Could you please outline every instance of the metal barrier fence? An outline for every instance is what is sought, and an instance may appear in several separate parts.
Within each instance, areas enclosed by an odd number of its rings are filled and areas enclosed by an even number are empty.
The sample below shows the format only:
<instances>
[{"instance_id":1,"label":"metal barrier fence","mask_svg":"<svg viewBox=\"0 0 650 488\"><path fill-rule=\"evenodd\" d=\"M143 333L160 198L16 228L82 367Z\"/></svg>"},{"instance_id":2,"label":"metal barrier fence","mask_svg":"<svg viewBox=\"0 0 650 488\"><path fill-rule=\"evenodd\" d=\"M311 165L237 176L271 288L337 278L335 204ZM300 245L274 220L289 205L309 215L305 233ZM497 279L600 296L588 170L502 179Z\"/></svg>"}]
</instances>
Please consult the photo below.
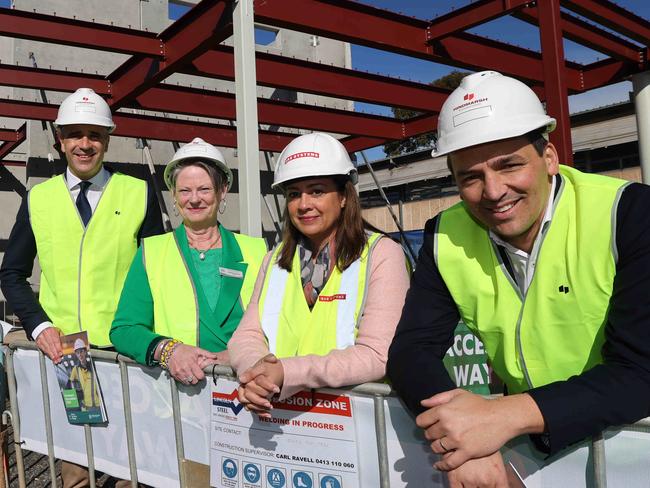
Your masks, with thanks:
<instances>
[{"instance_id":1,"label":"metal barrier fence","mask_svg":"<svg viewBox=\"0 0 650 488\"><path fill-rule=\"evenodd\" d=\"M346 392L372 396L374 406L374 422L379 470L380 488L390 488L390 472L386 430L386 415L384 398L394 394L389 385L381 383L369 383L341 389ZM117 363L119 367L123 399L129 467L132 487L138 488L138 477L131 407L128 369L127 365L137 363L119 353L93 349L91 353L93 360ZM16 341L8 346L6 357L6 364L11 412L10 416L14 432L16 463L19 487L27 487L26 483L20 430L21 426L17 398L17 388L14 365L14 354L17 349L37 350L33 342L25 341ZM54 487L56 478L52 422L46 368L45 356L39 352L39 369L46 430L47 448L50 476ZM179 480L181 488L189 487L183 467L185 456L178 389L176 381L169 377L169 384L171 396ZM595 488L607 488L605 445L602 434L591 440L590 447L593 463L593 479ZM95 469L91 430L90 425L84 425L86 452L91 488L95 488ZM209 366L204 371L207 377L235 379L232 369L227 366ZM650 430L650 417L624 428L632 430Z\"/></svg>"}]
</instances>

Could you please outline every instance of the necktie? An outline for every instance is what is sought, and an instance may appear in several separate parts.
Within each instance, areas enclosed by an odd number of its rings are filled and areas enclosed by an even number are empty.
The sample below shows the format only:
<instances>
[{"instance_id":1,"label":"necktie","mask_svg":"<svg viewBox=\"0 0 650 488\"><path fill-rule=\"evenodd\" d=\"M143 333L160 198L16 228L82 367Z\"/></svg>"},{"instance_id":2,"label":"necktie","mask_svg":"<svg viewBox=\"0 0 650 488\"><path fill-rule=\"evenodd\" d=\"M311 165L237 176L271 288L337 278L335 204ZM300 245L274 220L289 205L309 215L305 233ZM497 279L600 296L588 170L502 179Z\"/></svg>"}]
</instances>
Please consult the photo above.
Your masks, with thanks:
<instances>
[{"instance_id":1,"label":"necktie","mask_svg":"<svg viewBox=\"0 0 650 488\"><path fill-rule=\"evenodd\" d=\"M86 193L91 184L89 181L81 181L79 185L80 186L80 190L76 200L76 205L79 212L81 219L86 227L91 217L92 211Z\"/></svg>"}]
</instances>

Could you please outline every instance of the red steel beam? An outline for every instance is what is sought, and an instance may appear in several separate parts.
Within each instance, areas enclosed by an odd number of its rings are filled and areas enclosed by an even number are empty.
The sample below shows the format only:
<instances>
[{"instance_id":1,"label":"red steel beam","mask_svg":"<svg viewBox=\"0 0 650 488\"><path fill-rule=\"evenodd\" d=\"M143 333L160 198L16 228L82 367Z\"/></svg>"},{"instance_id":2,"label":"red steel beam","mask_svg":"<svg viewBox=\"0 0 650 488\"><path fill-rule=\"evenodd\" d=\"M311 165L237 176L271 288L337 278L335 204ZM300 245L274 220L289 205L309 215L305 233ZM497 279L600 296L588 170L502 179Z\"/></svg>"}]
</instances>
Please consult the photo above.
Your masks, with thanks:
<instances>
[{"instance_id":1,"label":"red steel beam","mask_svg":"<svg viewBox=\"0 0 650 488\"><path fill-rule=\"evenodd\" d=\"M427 42L427 22L396 14L348 0L333 0L329 2L314 0L255 0L255 17L258 22L309 33L424 59L435 62L477 69L493 69L509 75L539 83L544 81L542 61L539 53L470 34L455 34L431 43ZM568 62L562 73L571 89L580 90L580 65Z\"/></svg>"},{"instance_id":2,"label":"red steel beam","mask_svg":"<svg viewBox=\"0 0 650 488\"><path fill-rule=\"evenodd\" d=\"M148 56L134 56L119 67L109 76L112 98L110 102L114 111L128 103L128 102L173 73L184 63L189 61L232 35L232 13L230 1L222 0L203 0L159 35L164 47L164 60Z\"/></svg>"},{"instance_id":3,"label":"red steel beam","mask_svg":"<svg viewBox=\"0 0 650 488\"><path fill-rule=\"evenodd\" d=\"M437 129L438 118L438 114L433 115L424 115L404 122L404 137L410 137L431 132Z\"/></svg>"},{"instance_id":4,"label":"red steel beam","mask_svg":"<svg viewBox=\"0 0 650 488\"><path fill-rule=\"evenodd\" d=\"M608 32L565 12L561 12L561 26L565 38L620 60L638 63L645 61L642 48L622 38L613 35ZM532 25L539 26L539 21L536 7L526 7L512 14L513 16Z\"/></svg>"},{"instance_id":5,"label":"red steel beam","mask_svg":"<svg viewBox=\"0 0 650 488\"><path fill-rule=\"evenodd\" d=\"M0 35L9 37L95 49L128 54L138 54L159 57L163 55L161 42L157 39L155 34L132 29L73 19L24 11L15 9L0 8Z\"/></svg>"},{"instance_id":6,"label":"red steel beam","mask_svg":"<svg viewBox=\"0 0 650 488\"><path fill-rule=\"evenodd\" d=\"M339 139L349 153L353 153L367 149L385 144L388 140L386 139L367 137L359 136L361 137L354 136L351 136Z\"/></svg>"},{"instance_id":7,"label":"red steel beam","mask_svg":"<svg viewBox=\"0 0 650 488\"><path fill-rule=\"evenodd\" d=\"M280 88L314 94L354 100L381 105L400 107L424 111L438 111L450 92L430 85L342 68L265 53L256 52L256 69L258 85ZM233 51L231 47L220 46L196 58L190 65L180 68L180 72L227 80L234 81Z\"/></svg>"},{"instance_id":8,"label":"red steel beam","mask_svg":"<svg viewBox=\"0 0 650 488\"><path fill-rule=\"evenodd\" d=\"M6 129L0 129L0 141L10 142L14 142L18 140L20 136L20 131L18 130Z\"/></svg>"},{"instance_id":9,"label":"red steel beam","mask_svg":"<svg viewBox=\"0 0 650 488\"><path fill-rule=\"evenodd\" d=\"M620 82L625 80L631 75L639 72L638 66L633 64L611 59L600 61L586 66L583 75L584 91Z\"/></svg>"},{"instance_id":10,"label":"red steel beam","mask_svg":"<svg viewBox=\"0 0 650 488\"><path fill-rule=\"evenodd\" d=\"M68 92L72 92L81 87L92 88L97 94L106 95L109 93L109 86L107 80L102 76L80 73L37 68L29 68L4 64L0 64L0 85L25 88L41 89Z\"/></svg>"},{"instance_id":11,"label":"red steel beam","mask_svg":"<svg viewBox=\"0 0 650 488\"><path fill-rule=\"evenodd\" d=\"M402 122L392 118L341 110L258 98L259 123L285 127L300 128L330 132L397 139L402 137ZM235 95L183 87L177 87L165 84L151 88L137 97L129 107L149 110L232 120L236 119ZM81 86L97 88L99 93L107 92L107 82L103 78L80 73L62 72L6 65L0 64L0 85L62 91L72 91Z\"/></svg>"},{"instance_id":12,"label":"red steel beam","mask_svg":"<svg viewBox=\"0 0 650 488\"><path fill-rule=\"evenodd\" d=\"M213 144L224 147L237 147L236 128L224 125L200 123L192 121L147 116L132 114L114 114L114 120L117 126L112 135L127 137L152 139L166 141L188 142L198 136ZM0 116L13 118L48 121L52 121L56 118L58 109L57 105L0 99ZM260 150L280 152L296 135L269 131L259 131Z\"/></svg>"},{"instance_id":13,"label":"red steel beam","mask_svg":"<svg viewBox=\"0 0 650 488\"><path fill-rule=\"evenodd\" d=\"M610 29L626 36L646 46L647 46L650 39L650 22L642 17L636 15L612 2L605 0L561 0L562 6Z\"/></svg>"},{"instance_id":14,"label":"red steel beam","mask_svg":"<svg viewBox=\"0 0 650 488\"><path fill-rule=\"evenodd\" d=\"M263 124L339 133L398 139L402 137L402 122L391 118L354 112L258 98L258 112L259 122ZM180 113L231 120L236 120L235 95L182 87L174 87L162 85L151 89L137 97L136 102L140 108L156 111Z\"/></svg>"},{"instance_id":15,"label":"red steel beam","mask_svg":"<svg viewBox=\"0 0 650 488\"><path fill-rule=\"evenodd\" d=\"M441 39L455 33L464 31L478 25L511 13L531 2L528 0L480 0L466 6L440 16L433 20L427 29L429 42Z\"/></svg>"},{"instance_id":16,"label":"red steel beam","mask_svg":"<svg viewBox=\"0 0 650 488\"><path fill-rule=\"evenodd\" d=\"M7 141L3 143L0 147L0 160L2 160L23 142L26 138L26 122L20 128L15 131L13 130L15 139L11 141Z\"/></svg>"},{"instance_id":17,"label":"red steel beam","mask_svg":"<svg viewBox=\"0 0 650 488\"><path fill-rule=\"evenodd\" d=\"M558 150L560 162L569 165L573 165L573 156L571 138L571 128L568 101L567 83L563 75L565 65L559 1L554 0L539 0L537 5L539 21L542 53L545 79L545 90L547 109L548 114L557 120L557 127L550 135L550 139Z\"/></svg>"}]
</instances>

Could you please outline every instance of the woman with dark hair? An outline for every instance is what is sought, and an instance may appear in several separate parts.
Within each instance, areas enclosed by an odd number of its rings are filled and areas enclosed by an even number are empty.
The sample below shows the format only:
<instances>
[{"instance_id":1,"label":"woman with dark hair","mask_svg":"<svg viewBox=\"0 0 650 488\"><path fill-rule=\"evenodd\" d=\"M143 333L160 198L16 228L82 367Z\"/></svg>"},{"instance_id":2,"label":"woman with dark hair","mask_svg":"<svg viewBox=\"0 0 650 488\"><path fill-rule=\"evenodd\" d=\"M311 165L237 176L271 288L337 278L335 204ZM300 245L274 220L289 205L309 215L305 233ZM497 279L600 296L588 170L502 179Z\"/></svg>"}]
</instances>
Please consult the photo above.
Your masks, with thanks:
<instances>
[{"instance_id":1,"label":"woman with dark hair","mask_svg":"<svg viewBox=\"0 0 650 488\"><path fill-rule=\"evenodd\" d=\"M384 376L387 351L400 315L408 285L406 259L399 245L381 234L369 231L362 220L360 203L355 188L357 173L342 143L327 134L316 133L297 137L282 152L275 170L273 187L281 187L285 198L283 241L265 259L255 287L249 308L228 346L232 366L237 370L240 382L239 400L249 408L265 416L270 415L270 398L277 394L282 400L305 388L336 387L378 380Z\"/></svg>"},{"instance_id":2,"label":"woman with dark hair","mask_svg":"<svg viewBox=\"0 0 650 488\"><path fill-rule=\"evenodd\" d=\"M144 239L128 273L110 333L111 340L118 351L145 365L160 365L179 381L186 384L194 384L204 378L203 367L216 362L227 362L227 343L241 319L252 294L253 286L266 249L264 240L230 232L218 223L218 214L224 211L226 194L232 183L232 173L219 149L196 137L192 142L180 148L165 168L164 179L174 198L174 206L184 221L174 232Z\"/></svg>"}]
</instances>

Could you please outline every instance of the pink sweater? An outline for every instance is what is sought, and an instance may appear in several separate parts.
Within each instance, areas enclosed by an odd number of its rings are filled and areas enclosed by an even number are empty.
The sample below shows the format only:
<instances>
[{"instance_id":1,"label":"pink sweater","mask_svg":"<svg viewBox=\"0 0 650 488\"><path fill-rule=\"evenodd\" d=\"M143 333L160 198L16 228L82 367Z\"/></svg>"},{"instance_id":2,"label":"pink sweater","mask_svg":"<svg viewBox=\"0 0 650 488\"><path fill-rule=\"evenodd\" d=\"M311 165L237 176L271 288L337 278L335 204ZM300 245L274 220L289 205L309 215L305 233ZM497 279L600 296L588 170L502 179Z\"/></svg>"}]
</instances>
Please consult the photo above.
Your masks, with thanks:
<instances>
[{"instance_id":1,"label":"pink sweater","mask_svg":"<svg viewBox=\"0 0 650 488\"><path fill-rule=\"evenodd\" d=\"M355 345L341 350L333 350L325 356L310 355L280 359L284 369L284 382L280 396L282 400L302 390L310 388L346 386L379 380L384 377L388 350L400 317L409 283L404 254L400 246L389 238L381 238L372 252L367 298ZM242 320L228 344L231 366L241 374L269 352L261 326L258 309L259 296L271 253L268 253L260 270L251 300Z\"/></svg>"}]
</instances>

